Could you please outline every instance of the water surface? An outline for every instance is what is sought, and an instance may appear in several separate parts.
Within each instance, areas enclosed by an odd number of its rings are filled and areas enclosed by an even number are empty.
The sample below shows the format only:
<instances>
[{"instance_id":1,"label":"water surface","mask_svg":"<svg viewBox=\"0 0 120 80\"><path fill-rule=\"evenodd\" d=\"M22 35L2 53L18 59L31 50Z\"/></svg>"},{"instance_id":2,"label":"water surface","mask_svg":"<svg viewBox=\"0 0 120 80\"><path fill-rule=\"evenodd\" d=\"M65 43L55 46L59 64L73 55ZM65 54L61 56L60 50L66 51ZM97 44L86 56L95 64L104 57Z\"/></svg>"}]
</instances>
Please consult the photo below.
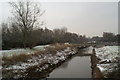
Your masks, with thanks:
<instances>
[{"instance_id":1,"label":"water surface","mask_svg":"<svg viewBox=\"0 0 120 80\"><path fill-rule=\"evenodd\" d=\"M74 57L71 59L67 61L60 66L54 70L49 74L49 78L91 78L92 77L91 72L92 74L91 65L90 61L91 63L90 56L85 56L79 57L81 56L77 56L75 57Z\"/></svg>"}]
</instances>

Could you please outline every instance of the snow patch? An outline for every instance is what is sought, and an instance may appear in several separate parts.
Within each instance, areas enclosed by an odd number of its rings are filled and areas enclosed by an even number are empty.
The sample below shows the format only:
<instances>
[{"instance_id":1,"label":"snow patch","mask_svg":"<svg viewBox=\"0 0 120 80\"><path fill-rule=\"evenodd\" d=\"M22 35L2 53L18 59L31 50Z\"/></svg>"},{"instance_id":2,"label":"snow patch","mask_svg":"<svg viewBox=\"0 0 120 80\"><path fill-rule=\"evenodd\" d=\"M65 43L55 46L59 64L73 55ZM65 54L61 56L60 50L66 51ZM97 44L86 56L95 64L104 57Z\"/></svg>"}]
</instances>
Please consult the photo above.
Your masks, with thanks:
<instances>
[{"instance_id":1,"label":"snow patch","mask_svg":"<svg viewBox=\"0 0 120 80\"><path fill-rule=\"evenodd\" d=\"M101 48L97 48L95 49L96 51L96 56L102 60L103 61L107 60L106 61L114 62L118 61L115 59L118 57L119 53L118 48L120 47L116 46L106 46Z\"/></svg>"},{"instance_id":2,"label":"snow patch","mask_svg":"<svg viewBox=\"0 0 120 80\"><path fill-rule=\"evenodd\" d=\"M118 68L117 62L118 64L118 59L117 59L119 55L119 51L118 50L120 47L120 46L105 46L101 48L96 48L95 51L96 51L96 55L100 60L98 64L97 65L97 66L104 75L105 75L110 72L111 72L115 69Z\"/></svg>"},{"instance_id":3,"label":"snow patch","mask_svg":"<svg viewBox=\"0 0 120 80\"><path fill-rule=\"evenodd\" d=\"M32 54L37 51L40 50L45 50L45 47L49 47L51 45L43 45L41 46L42 45L34 47L32 48L34 49L28 49L30 48L24 49L18 49L4 50L0 50L0 58L2 54L2 56L10 56L17 55L25 53L26 54Z\"/></svg>"}]
</instances>

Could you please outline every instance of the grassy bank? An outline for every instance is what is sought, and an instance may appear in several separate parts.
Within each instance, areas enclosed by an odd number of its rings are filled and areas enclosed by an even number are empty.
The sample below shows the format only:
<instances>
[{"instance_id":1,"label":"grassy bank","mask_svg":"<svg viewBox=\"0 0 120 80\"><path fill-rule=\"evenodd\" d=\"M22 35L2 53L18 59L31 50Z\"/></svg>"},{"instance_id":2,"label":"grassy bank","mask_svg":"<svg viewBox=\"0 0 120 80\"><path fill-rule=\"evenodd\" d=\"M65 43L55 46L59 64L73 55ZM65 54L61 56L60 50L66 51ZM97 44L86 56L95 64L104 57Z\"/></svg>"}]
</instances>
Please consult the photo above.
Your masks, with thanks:
<instances>
[{"instance_id":1,"label":"grassy bank","mask_svg":"<svg viewBox=\"0 0 120 80\"><path fill-rule=\"evenodd\" d=\"M77 45L69 44L61 44L55 43L57 44L51 44L50 47L46 47L46 48L43 52L43 50L36 51L35 53L31 54L22 53L18 55L8 56L10 57L6 56L4 56L2 57L3 65L2 63L3 66L7 65L11 65L21 62L26 62L27 60L32 58L33 57L45 54L46 53L54 55L56 52L64 49L68 47L72 48L76 46Z\"/></svg>"},{"instance_id":2,"label":"grassy bank","mask_svg":"<svg viewBox=\"0 0 120 80\"><path fill-rule=\"evenodd\" d=\"M35 73L38 72L40 73L46 69L50 66L55 65L62 61L65 61L67 58L68 57L71 55L76 53L76 49L74 49L78 46L77 45L71 44L61 44L55 43L57 44L52 44L43 51L38 51L33 54L27 54L23 53L25 54L16 55L9 57L3 57L3 78L9 78L13 77L16 78L28 76L32 73L35 72Z\"/></svg>"}]
</instances>

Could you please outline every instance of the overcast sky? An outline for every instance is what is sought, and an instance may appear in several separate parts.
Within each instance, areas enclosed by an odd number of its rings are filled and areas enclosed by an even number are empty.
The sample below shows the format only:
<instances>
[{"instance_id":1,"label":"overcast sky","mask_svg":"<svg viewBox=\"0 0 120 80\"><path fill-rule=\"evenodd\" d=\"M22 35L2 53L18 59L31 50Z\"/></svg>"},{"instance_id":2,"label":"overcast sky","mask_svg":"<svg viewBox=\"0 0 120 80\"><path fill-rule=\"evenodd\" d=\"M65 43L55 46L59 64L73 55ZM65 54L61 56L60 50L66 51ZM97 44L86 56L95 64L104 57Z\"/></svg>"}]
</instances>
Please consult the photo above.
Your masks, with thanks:
<instances>
[{"instance_id":1,"label":"overcast sky","mask_svg":"<svg viewBox=\"0 0 120 80\"><path fill-rule=\"evenodd\" d=\"M105 32L109 32L118 33L118 3L116 2L42 2L41 5L42 5L42 9L46 11L44 15L43 14L43 19L45 22L46 24L44 25L50 29L65 27L67 27L69 32L74 32L80 34L84 34L91 37L92 36L102 36L102 33ZM3 3L3 1L1 5L0 3L1 8L0 11L0 15L2 15L2 17L0 19L1 22L7 20L7 17L11 15L10 13L11 8L10 7L7 3Z\"/></svg>"}]
</instances>

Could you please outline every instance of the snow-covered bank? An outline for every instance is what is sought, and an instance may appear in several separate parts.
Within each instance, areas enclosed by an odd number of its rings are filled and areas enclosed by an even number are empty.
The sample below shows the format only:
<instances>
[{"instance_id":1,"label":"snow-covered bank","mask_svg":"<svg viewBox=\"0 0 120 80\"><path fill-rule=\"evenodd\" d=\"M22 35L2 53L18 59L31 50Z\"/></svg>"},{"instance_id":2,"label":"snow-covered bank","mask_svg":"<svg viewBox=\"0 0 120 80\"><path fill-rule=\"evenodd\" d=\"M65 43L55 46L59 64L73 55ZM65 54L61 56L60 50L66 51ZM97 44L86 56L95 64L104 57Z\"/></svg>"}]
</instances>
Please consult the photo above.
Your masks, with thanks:
<instances>
[{"instance_id":1,"label":"snow-covered bank","mask_svg":"<svg viewBox=\"0 0 120 80\"><path fill-rule=\"evenodd\" d=\"M105 46L101 48L96 48L96 56L102 60L100 61L104 61L115 62L116 60L116 58L120 57L118 56L119 52L118 50L120 47L120 46Z\"/></svg>"},{"instance_id":2,"label":"snow-covered bank","mask_svg":"<svg viewBox=\"0 0 120 80\"><path fill-rule=\"evenodd\" d=\"M105 76L106 78L106 75L114 70L116 70L118 67L117 62L118 64L118 58L120 57L119 54L119 50L120 46L103 46L105 47L97 48L95 49L96 53L96 55L100 60L98 64L97 65L97 66L100 70Z\"/></svg>"},{"instance_id":3,"label":"snow-covered bank","mask_svg":"<svg viewBox=\"0 0 120 80\"><path fill-rule=\"evenodd\" d=\"M35 72L39 71L39 72L46 69L51 65L53 65L57 64L62 61L65 61L67 58L68 57L71 55L75 54L76 53L76 49L74 48L67 47L66 49L57 51L56 54L47 53L41 54L38 56L33 56L30 60L29 58L26 62L22 62L12 65L3 67L3 77L12 77L16 78L25 77L30 73L27 73L29 69L30 70L32 68L37 66L34 71L37 71Z\"/></svg>"},{"instance_id":4,"label":"snow-covered bank","mask_svg":"<svg viewBox=\"0 0 120 80\"><path fill-rule=\"evenodd\" d=\"M86 54L93 54L93 48L94 47L90 46L84 49L82 50L84 50L83 53Z\"/></svg>"},{"instance_id":5,"label":"snow-covered bank","mask_svg":"<svg viewBox=\"0 0 120 80\"><path fill-rule=\"evenodd\" d=\"M30 48L24 49L18 49L4 50L0 50L0 55L8 57L6 56L10 57L9 56L17 55L25 53L26 54L31 54L39 50L45 50L46 47L49 47L49 45L39 45L41 46L36 46L32 48L34 49L28 49Z\"/></svg>"}]
</instances>

